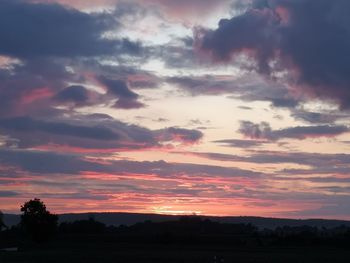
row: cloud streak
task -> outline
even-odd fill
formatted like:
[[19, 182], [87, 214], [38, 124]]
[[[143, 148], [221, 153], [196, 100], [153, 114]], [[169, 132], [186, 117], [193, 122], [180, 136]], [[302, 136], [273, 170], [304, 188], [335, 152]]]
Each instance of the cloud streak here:
[[285, 129], [273, 130], [268, 123], [262, 122], [258, 124], [248, 121], [241, 121], [240, 127], [238, 131], [244, 136], [252, 139], [269, 140], [293, 139], [297, 139], [301, 140], [309, 138], [328, 137], [335, 137], [342, 134], [349, 132], [349, 128], [343, 125], [337, 126], [324, 125], [316, 126], [301, 126], [286, 128]]
[[163, 143], [179, 142], [185, 144], [190, 144], [197, 143], [203, 136], [202, 131], [173, 127], [166, 128], [158, 130], [151, 130], [140, 126], [124, 123], [104, 115], [91, 115], [89, 116], [79, 116], [75, 119], [59, 119], [55, 120], [35, 119], [28, 117], [20, 117], [0, 119], [0, 130], [3, 134], [8, 135], [7, 146], [18, 147], [23, 149], [32, 148], [39, 148], [66, 147], [66, 150], [78, 148], [82, 151], [87, 150], [121, 150], [125, 151], [132, 150], [152, 148], [162, 148]]
[[212, 165], [206, 165], [186, 163], [172, 163], [161, 161], [148, 162], [126, 161], [122, 160], [116, 161], [110, 161], [104, 164], [87, 159], [78, 155], [66, 154], [59, 154], [50, 152], [36, 151], [10, 150], [0, 150], [0, 159], [2, 163], [12, 166], [17, 166], [22, 170], [44, 176], [47, 174], [66, 174], [77, 175], [86, 172], [106, 173], [118, 175], [146, 175], [155, 175], [161, 177], [170, 178], [174, 176], [193, 176], [216, 177], [258, 177], [260, 173], [233, 167], [223, 167]]

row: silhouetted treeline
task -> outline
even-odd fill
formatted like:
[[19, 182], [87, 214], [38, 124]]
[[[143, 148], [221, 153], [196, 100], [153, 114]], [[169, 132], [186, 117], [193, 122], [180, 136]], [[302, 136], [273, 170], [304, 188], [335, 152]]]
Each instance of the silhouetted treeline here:
[[[81, 220], [69, 223], [61, 223], [58, 228], [52, 242], [61, 242], [70, 241], [83, 242], [90, 240], [109, 242], [142, 243], [179, 244], [185, 245], [188, 244], [194, 245], [207, 244], [215, 245], [248, 246], [335, 246], [350, 247], [350, 228], [345, 226], [341, 226], [334, 228], [320, 228], [307, 226], [297, 227], [280, 227], [273, 230], [266, 229], [260, 230], [252, 224], [239, 224], [221, 223], [212, 221], [195, 216], [187, 216], [175, 221], [159, 222], [158, 223], [147, 221], [129, 226], [108, 226], [91, 218], [87, 220]], [[0, 247], [8, 246], [23, 242], [23, 228], [17, 226], [7, 230], [0, 232]]]
[[295, 227], [285, 226], [283, 227], [278, 227], [273, 231], [266, 229], [259, 232], [259, 238], [264, 241], [269, 241], [268, 244], [284, 246], [312, 245], [328, 245], [343, 246], [350, 247], [350, 227], [345, 226], [341, 226], [333, 228], [320, 228], [307, 226]]
[[153, 240], [154, 242], [169, 243], [230, 243], [241, 244], [243, 240], [254, 235], [257, 231], [257, 228], [250, 224], [223, 224], [207, 220], [203, 220], [199, 217], [183, 217], [176, 221], [172, 221], [156, 223], [148, 221], [143, 223], [139, 223], [129, 227], [119, 227], [117, 232], [121, 237], [126, 239], [134, 237], [138, 239], [149, 240]]
[[93, 219], [93, 218], [88, 219], [90, 220], [81, 220], [75, 221], [71, 223], [66, 223], [68, 222], [61, 223], [58, 229], [60, 233], [77, 234], [100, 234], [106, 232], [107, 228], [106, 225]]

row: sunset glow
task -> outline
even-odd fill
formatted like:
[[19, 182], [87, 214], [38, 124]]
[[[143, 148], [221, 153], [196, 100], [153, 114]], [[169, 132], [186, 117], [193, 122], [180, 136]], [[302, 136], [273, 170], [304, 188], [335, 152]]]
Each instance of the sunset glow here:
[[54, 213], [83, 212], [132, 212], [183, 215], [181, 214], [350, 219], [350, 69], [348, 62], [350, 51], [350, 22], [342, 5], [349, 5], [346, 1], [323, 1], [315, 8], [316, 1], [273, 0], [269, 1], [209, 0], [128, 0], [1, 0], [0, 5], [0, 160], [0, 210], [6, 213], [19, 213], [19, 206], [29, 198], [41, 198]]

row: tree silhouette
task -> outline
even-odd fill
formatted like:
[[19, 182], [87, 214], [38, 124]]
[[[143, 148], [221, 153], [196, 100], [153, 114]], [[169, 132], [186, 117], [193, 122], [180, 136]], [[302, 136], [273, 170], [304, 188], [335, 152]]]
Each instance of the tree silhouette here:
[[35, 199], [29, 201], [24, 204], [21, 208], [21, 212], [23, 212], [21, 219], [21, 227], [32, 237], [34, 241], [39, 242], [47, 241], [57, 231], [57, 226], [58, 216], [50, 213], [46, 208], [45, 204], [39, 199], [35, 198]]
[[0, 210], [0, 233], [4, 227], [5, 228], [6, 228], [6, 224], [5, 226], [3, 218], [3, 214]]

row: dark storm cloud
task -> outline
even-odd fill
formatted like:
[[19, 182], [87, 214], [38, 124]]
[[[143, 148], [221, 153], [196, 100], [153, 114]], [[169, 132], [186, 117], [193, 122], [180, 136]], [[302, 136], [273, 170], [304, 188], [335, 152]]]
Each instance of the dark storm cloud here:
[[272, 75], [279, 71], [287, 70], [293, 79], [293, 84], [298, 86], [314, 96], [322, 98], [328, 98], [337, 100], [343, 108], [348, 108], [350, 99], [350, 69], [348, 59], [350, 55], [350, 20], [348, 15], [350, 8], [350, 2], [346, 0], [331, 1], [327, 0], [268, 0], [266, 1], [252, 1], [253, 3], [246, 11], [230, 19], [222, 19], [217, 29], [213, 30], [203, 30], [198, 33], [197, 38], [200, 48], [213, 54], [216, 59], [228, 61], [237, 54], [245, 54], [255, 60], [257, 70], [262, 73]]
[[277, 140], [289, 138], [292, 139], [301, 139], [323, 137], [333, 137], [349, 132], [349, 127], [342, 125], [337, 125], [332, 126], [328, 125], [310, 126], [301, 126], [286, 128], [284, 129], [274, 130], [270, 127], [269, 123], [263, 122], [258, 124], [248, 121], [241, 121], [240, 127], [238, 131], [243, 135], [249, 138], [254, 139]]
[[108, 92], [118, 97], [124, 98], [127, 99], [137, 99], [138, 97], [138, 95], [130, 90], [128, 87], [126, 82], [122, 80], [113, 80], [103, 77], [100, 78], [100, 79], [102, 83], [106, 85], [108, 89]]
[[202, 37], [201, 48], [212, 51], [216, 57], [221, 60], [229, 60], [234, 52], [240, 52], [251, 49], [255, 51], [255, 55], [259, 63], [259, 70], [264, 71], [268, 69], [267, 59], [273, 56], [274, 52], [276, 37], [274, 26], [278, 25], [278, 21], [277, 17], [272, 15], [269, 10], [265, 11], [255, 10], [248, 10], [247, 12], [231, 19], [223, 19], [219, 21], [218, 29], [205, 31], [198, 34], [205, 34], [197, 37]]
[[125, 39], [115, 40], [110, 40], [102, 36], [105, 32], [118, 26], [118, 24], [112, 15], [104, 13], [94, 14], [89, 14], [73, 9], [69, 9], [57, 4], [33, 4], [20, 0], [2, 0], [0, 3], [0, 33], [2, 40], [0, 44], [0, 54], [16, 57], [26, 58], [54, 56], [61, 57], [94, 56], [122, 53], [136, 54], [140, 52], [141, 48], [138, 44]]
[[138, 101], [139, 95], [129, 89], [128, 84], [125, 80], [121, 80], [117, 79], [117, 80], [106, 78], [108, 77], [101, 76], [99, 79], [103, 85], [107, 86], [107, 93], [119, 99], [115, 103], [114, 107], [118, 108], [125, 109], [141, 108], [145, 106], [144, 104]]
[[54, 100], [61, 102], [73, 102], [79, 104], [83, 104], [87, 102], [89, 98], [87, 89], [85, 87], [77, 85], [72, 85], [74, 86], [70, 86], [62, 90], [58, 93], [56, 95], [54, 98]]

